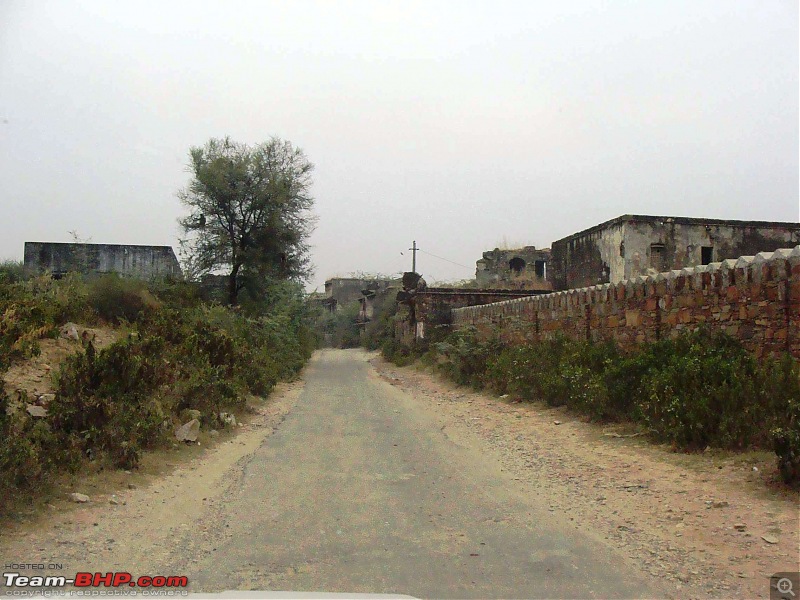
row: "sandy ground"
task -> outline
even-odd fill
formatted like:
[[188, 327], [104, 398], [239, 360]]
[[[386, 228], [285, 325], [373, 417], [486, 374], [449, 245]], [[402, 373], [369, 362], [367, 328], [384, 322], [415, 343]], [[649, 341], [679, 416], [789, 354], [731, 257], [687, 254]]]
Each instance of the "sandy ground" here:
[[[51, 394], [54, 388], [53, 376], [57, 371], [60, 364], [69, 356], [82, 350], [81, 341], [60, 337], [39, 340], [40, 354], [30, 359], [18, 362], [10, 366], [3, 376], [6, 392], [13, 397], [16, 392], [25, 392], [29, 400], [33, 402], [43, 394]], [[91, 339], [98, 350], [104, 349], [118, 339], [120, 331], [109, 328], [91, 328], [78, 325], [76, 329], [79, 335], [85, 334]]]
[[691, 586], [692, 592], [722, 598], [769, 598], [768, 579], [775, 572], [800, 570], [800, 530], [799, 495], [774, 484], [774, 456], [768, 453], [743, 455], [694, 455], [676, 454], [637, 438], [618, 437], [615, 428], [586, 423], [562, 409], [553, 409], [539, 403], [516, 403], [453, 385], [417, 367], [398, 368], [376, 357], [372, 362], [384, 378], [429, 406], [438, 416], [444, 431], [457, 439], [477, 436], [500, 457], [504, 466], [519, 482], [533, 485], [530, 491], [550, 505], [551, 511], [566, 514], [587, 529], [593, 529], [649, 573], [677, 585]]

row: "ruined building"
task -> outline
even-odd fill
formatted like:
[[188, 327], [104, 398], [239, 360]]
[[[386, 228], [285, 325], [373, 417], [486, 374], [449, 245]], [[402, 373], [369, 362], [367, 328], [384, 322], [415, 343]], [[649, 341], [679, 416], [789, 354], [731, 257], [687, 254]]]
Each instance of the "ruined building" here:
[[69, 272], [76, 272], [84, 274], [96, 274], [117, 273], [122, 276], [143, 279], [159, 277], [176, 279], [182, 277], [182, 272], [173, 250], [170, 246], [155, 246], [99, 244], [36, 242], [26, 242], [24, 248], [24, 267], [32, 272], [50, 272], [55, 277], [60, 277]]
[[345, 305], [356, 302], [361, 302], [364, 296], [366, 291], [371, 291], [373, 295], [381, 292], [387, 288], [396, 284], [396, 281], [382, 278], [350, 278], [336, 277], [325, 280], [325, 297], [322, 301], [323, 306], [329, 311], [334, 312]]
[[797, 245], [800, 241], [800, 223], [726, 220], [656, 216], [624, 215], [554, 242], [552, 246], [549, 276], [556, 290], [574, 289], [607, 283], [617, 283], [637, 277], [702, 265]]
[[476, 281], [479, 286], [485, 288], [512, 289], [547, 290], [553, 289], [548, 274], [548, 264], [550, 260], [550, 249], [536, 249], [533, 245], [518, 249], [496, 249], [484, 252], [482, 258], [476, 262]]
[[402, 278], [402, 288], [396, 295], [398, 310], [395, 322], [395, 337], [407, 343], [415, 339], [424, 339], [427, 335], [426, 330], [431, 327], [450, 324], [452, 310], [456, 308], [483, 305], [501, 301], [548, 293], [546, 290], [503, 289], [493, 288], [478, 289], [470, 288], [447, 288], [429, 287], [419, 274], [407, 271]]

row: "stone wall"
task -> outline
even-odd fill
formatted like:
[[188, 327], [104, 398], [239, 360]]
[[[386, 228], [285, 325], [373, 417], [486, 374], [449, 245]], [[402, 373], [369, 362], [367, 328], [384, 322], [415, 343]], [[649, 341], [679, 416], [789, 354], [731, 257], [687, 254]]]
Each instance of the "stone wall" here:
[[702, 325], [723, 331], [740, 340], [757, 355], [775, 354], [787, 351], [800, 360], [800, 245], [794, 248], [761, 253], [697, 267], [671, 271], [653, 276], [641, 276], [615, 284], [607, 284], [478, 306], [456, 309], [452, 313], [454, 327], [475, 326], [484, 337], [497, 334], [508, 343], [549, 339], [561, 334], [575, 339], [614, 340], [626, 347], [678, 335], [681, 331], [695, 329]]
[[548, 293], [538, 291], [459, 288], [429, 288], [425, 287], [399, 301], [398, 317], [395, 328], [396, 338], [406, 343], [414, 339], [424, 338], [427, 327], [450, 322], [453, 309], [468, 307], [500, 302], [511, 299], [524, 298], [539, 294]]
[[101, 274], [114, 272], [124, 276], [145, 279], [160, 277], [180, 278], [182, 274], [179, 264], [172, 248], [168, 246], [158, 246], [33, 242], [26, 242], [24, 250], [24, 264], [26, 269], [38, 272], [49, 272], [58, 277], [70, 272], [76, 272], [86, 274]]
[[416, 295], [416, 320], [422, 322], [441, 322], [443, 318], [449, 322], [452, 309], [481, 305], [519, 298], [529, 297], [537, 293], [533, 291], [497, 290], [482, 290], [462, 288], [428, 288]]
[[555, 242], [552, 246], [551, 272], [554, 289], [564, 290], [608, 283], [616, 283], [643, 275], [656, 275], [660, 272], [697, 266], [780, 248], [792, 247], [800, 242], [800, 223], [744, 221], [637, 215], [625, 215]]
[[516, 249], [496, 249], [484, 252], [481, 259], [476, 262], [476, 283], [483, 288], [550, 290], [554, 289], [548, 277], [548, 263], [550, 259], [550, 249], [536, 249], [533, 245]]

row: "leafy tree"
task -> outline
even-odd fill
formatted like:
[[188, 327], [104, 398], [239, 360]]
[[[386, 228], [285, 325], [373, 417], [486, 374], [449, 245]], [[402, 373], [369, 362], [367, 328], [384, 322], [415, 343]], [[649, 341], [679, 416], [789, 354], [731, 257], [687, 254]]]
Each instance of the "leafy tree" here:
[[181, 241], [183, 256], [188, 273], [195, 278], [223, 271], [227, 278], [227, 298], [231, 305], [238, 305], [240, 292], [245, 289], [253, 297], [260, 296], [271, 282], [282, 280], [305, 281], [311, 274], [307, 240], [313, 229], [314, 219], [309, 212], [314, 203], [310, 193], [312, 165], [302, 151], [286, 141], [275, 138], [254, 146], [235, 142], [227, 138], [209, 140], [204, 146], [190, 148], [190, 166], [193, 176], [187, 187], [178, 192], [178, 197], [190, 213], [179, 221], [185, 236]]

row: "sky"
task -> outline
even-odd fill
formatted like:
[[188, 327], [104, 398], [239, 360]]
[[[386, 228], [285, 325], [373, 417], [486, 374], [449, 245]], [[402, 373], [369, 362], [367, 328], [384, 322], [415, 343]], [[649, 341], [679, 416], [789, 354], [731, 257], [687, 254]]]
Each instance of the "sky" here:
[[72, 241], [71, 232], [97, 243], [177, 245], [182, 208], [175, 193], [189, 181], [188, 150], [223, 135], [252, 145], [276, 136], [302, 148], [313, 164], [316, 229], [310, 241], [315, 272], [307, 288], [322, 290], [325, 278], [356, 273], [394, 274], [411, 268], [410, 245], [417, 240], [419, 270], [430, 284], [472, 278], [481, 253], [496, 247], [547, 246], [558, 239], [625, 213], [775, 221], [799, 221], [798, 170], [798, 3], [792, 0], [537, 1], [269, 2], [145, 2], [0, 0], [0, 258], [21, 260], [24, 241]]

